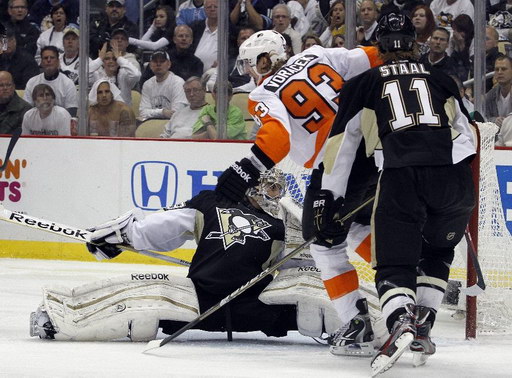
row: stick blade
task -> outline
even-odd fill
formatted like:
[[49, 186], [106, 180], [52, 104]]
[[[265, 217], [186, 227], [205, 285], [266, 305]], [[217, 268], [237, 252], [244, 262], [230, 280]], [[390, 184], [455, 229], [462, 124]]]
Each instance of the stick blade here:
[[461, 289], [461, 293], [462, 293], [467, 296], [471, 296], [474, 297], [485, 292], [485, 289], [481, 287], [477, 284], [476, 284], [464, 289]]
[[162, 340], [153, 340], [149, 342], [148, 342], [145, 348], [142, 352], [142, 353], [146, 353], [152, 350], [160, 348]]

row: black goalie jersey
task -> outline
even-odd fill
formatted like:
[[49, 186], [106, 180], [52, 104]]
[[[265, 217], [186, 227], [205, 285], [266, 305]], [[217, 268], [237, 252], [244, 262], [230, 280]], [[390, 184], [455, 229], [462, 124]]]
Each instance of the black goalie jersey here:
[[461, 101], [457, 86], [451, 78], [442, 72], [435, 69], [426, 69], [423, 64], [412, 61], [398, 61], [374, 68], [348, 81], [340, 93], [340, 107], [328, 140], [324, 160], [325, 169], [322, 187], [330, 190], [337, 196], [345, 196], [347, 182], [357, 148], [364, 136], [368, 156], [374, 153], [377, 166], [381, 168], [396, 168], [408, 166], [429, 166], [454, 164], [475, 153], [474, 137], [469, 125], [469, 116]]
[[[177, 205], [167, 211], [153, 214], [140, 221], [133, 223], [131, 236], [134, 248], [164, 251], [169, 251], [180, 247], [188, 240], [195, 239], [198, 245], [187, 276], [193, 280], [201, 306], [214, 304], [252, 279], [268, 266], [284, 246], [284, 225], [282, 221], [243, 203], [238, 204], [218, 199], [213, 191], [204, 191], [183, 204]], [[246, 294], [261, 290], [270, 282], [271, 278], [263, 280]]]

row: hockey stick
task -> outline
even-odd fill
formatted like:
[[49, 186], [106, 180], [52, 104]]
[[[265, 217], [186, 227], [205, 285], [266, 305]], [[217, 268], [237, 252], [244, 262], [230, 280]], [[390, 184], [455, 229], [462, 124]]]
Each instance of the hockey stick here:
[[[169, 336], [161, 340], [153, 340], [149, 342], [143, 352], [145, 353], [151, 350], [156, 349], [166, 344], [193, 327], [228, 303], [235, 298], [260, 281], [268, 275], [273, 273], [298, 253], [316, 241], [316, 237], [312, 237], [300, 245], [283, 258], [274, 264], [268, 267], [245, 284], [237, 289], [226, 297], [190, 322]], [[339, 222], [343, 223], [375, 199], [372, 197], [366, 200], [360, 205], [340, 219]]]
[[476, 296], [484, 292], [486, 288], [486, 284], [484, 280], [483, 274], [477, 257], [476, 250], [473, 240], [469, 231], [469, 227], [466, 227], [465, 232], [465, 236], [469, 249], [469, 255], [477, 276], [477, 283], [469, 287], [460, 291], [467, 296]]
[[[0, 220], [32, 228], [43, 231], [49, 232], [54, 234], [83, 242], [94, 244], [90, 240], [92, 232], [85, 230], [34, 217], [24, 214], [12, 212], [0, 204]], [[185, 266], [190, 266], [190, 262], [180, 259], [147, 250], [137, 250], [125, 245], [118, 245], [116, 246], [124, 250], [133, 252], [150, 257]]]
[[3, 172], [7, 167], [9, 160], [11, 154], [14, 148], [14, 147], [18, 140], [22, 132], [22, 128], [20, 127], [14, 131], [12, 135], [7, 149], [5, 158], [2, 165], [0, 167], [0, 172]]

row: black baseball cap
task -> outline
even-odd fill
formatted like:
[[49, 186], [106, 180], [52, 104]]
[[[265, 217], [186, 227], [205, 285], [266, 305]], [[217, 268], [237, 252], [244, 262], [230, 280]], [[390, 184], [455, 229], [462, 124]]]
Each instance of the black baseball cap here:
[[170, 60], [169, 56], [167, 52], [162, 50], [157, 50], [159, 51], [155, 51], [151, 56], [151, 60], [156, 60], [160, 58], [162, 58], [165, 60]]

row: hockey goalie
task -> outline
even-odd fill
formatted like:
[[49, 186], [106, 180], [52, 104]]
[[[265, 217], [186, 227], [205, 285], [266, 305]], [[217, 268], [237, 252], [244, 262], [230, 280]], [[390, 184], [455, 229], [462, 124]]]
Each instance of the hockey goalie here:
[[[167, 211], [155, 213], [144, 217], [141, 211], [134, 210], [114, 220], [93, 228], [91, 243], [86, 246], [97, 259], [113, 259], [122, 252], [120, 246], [124, 245], [143, 250], [171, 251], [181, 246], [185, 241], [195, 239], [197, 246], [187, 277], [175, 276], [163, 270], [159, 273], [134, 273], [72, 288], [43, 287], [43, 302], [31, 316], [30, 334], [45, 339], [86, 341], [123, 339], [127, 337], [133, 341], [147, 341], [155, 338], [160, 328], [164, 333], [171, 334], [256, 276], [280, 256], [302, 242], [300, 227], [300, 211], [293, 210], [293, 206], [281, 200], [285, 191], [285, 179], [281, 170], [274, 168], [261, 176], [258, 185], [249, 191], [241, 203], [231, 202], [211, 191], [204, 191], [186, 202]], [[302, 255], [289, 261], [274, 279], [268, 276], [198, 324], [196, 328], [208, 331], [233, 331], [238, 332], [261, 331], [268, 336], [282, 337], [290, 330], [297, 330], [303, 335], [315, 337], [333, 333], [339, 324], [339, 319], [325, 291], [321, 278], [307, 251], [303, 251]]]

